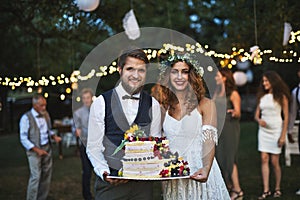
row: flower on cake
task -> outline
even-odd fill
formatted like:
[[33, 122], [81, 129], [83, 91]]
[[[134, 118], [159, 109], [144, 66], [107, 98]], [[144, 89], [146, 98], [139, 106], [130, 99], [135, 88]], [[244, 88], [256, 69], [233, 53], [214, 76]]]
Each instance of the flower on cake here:
[[124, 134], [124, 138], [119, 146], [117, 147], [112, 155], [112, 156], [114, 155], [122, 149], [123, 149], [123, 148], [127, 142], [133, 141], [135, 136], [137, 136], [137, 138], [140, 136], [144, 135], [144, 131], [139, 129], [138, 125], [134, 124], [136, 125], [131, 126]]
[[160, 159], [165, 158], [169, 158], [173, 155], [170, 151], [169, 146], [169, 141], [164, 138], [155, 138], [156, 143], [154, 147], [154, 155], [158, 157]]
[[124, 134], [124, 138], [119, 146], [117, 147], [112, 155], [112, 156], [114, 155], [122, 149], [124, 149], [123, 148], [127, 142], [140, 141], [152, 141], [158, 139], [153, 137], [148, 137], [145, 132], [145, 131], [141, 129], [138, 125], [135, 124], [129, 128]]
[[146, 137], [146, 135], [143, 129], [142, 131], [137, 124], [134, 125], [124, 133], [124, 140], [127, 141], [131, 142], [132, 141], [138, 141], [140, 137], [141, 138]]

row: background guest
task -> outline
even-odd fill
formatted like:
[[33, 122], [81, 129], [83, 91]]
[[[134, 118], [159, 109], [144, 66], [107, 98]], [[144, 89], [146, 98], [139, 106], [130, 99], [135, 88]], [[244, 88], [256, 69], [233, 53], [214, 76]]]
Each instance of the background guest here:
[[87, 88], [86, 88], [81, 91], [81, 99], [83, 103], [82, 107], [81, 107], [75, 111], [73, 116], [76, 129], [75, 131], [76, 137], [80, 137], [80, 155], [82, 166], [82, 194], [85, 200], [91, 200], [92, 198], [92, 194], [90, 189], [91, 183], [92, 170], [93, 168], [91, 163], [87, 156], [86, 151], [87, 140], [88, 128], [88, 124], [90, 109], [90, 107], [92, 103], [93, 93], [91, 89]]
[[[298, 71], [297, 74], [299, 79], [299, 83], [292, 91], [292, 98], [290, 107], [289, 120], [289, 125], [288, 127], [289, 133], [292, 133], [292, 132], [296, 118], [300, 119], [300, 67], [298, 67]], [[298, 141], [299, 151], [300, 149], [300, 124], [299, 122], [298, 133]], [[289, 138], [288, 136], [290, 142], [294, 142], [291, 134], [289, 134]], [[298, 195], [300, 195], [300, 189], [297, 189], [299, 190], [295, 193]]]
[[25, 149], [28, 160], [30, 172], [30, 176], [27, 189], [27, 200], [43, 200], [47, 199], [50, 187], [51, 178], [52, 172], [52, 152], [50, 142], [50, 137], [56, 141], [57, 143], [61, 141], [61, 138], [55, 135], [51, 130], [51, 122], [50, 117], [46, 109], [47, 102], [45, 98], [41, 95], [38, 94], [33, 96], [32, 101], [32, 109], [27, 112], [21, 117], [20, 124], [20, 140]]
[[[289, 88], [277, 73], [273, 71], [268, 71], [263, 74], [261, 83], [258, 89], [257, 98], [257, 102], [258, 102], [255, 114], [255, 119], [258, 123], [259, 127], [258, 134], [258, 149], [261, 153], [261, 168], [263, 184], [263, 192], [259, 198], [260, 199], [264, 199], [272, 195], [269, 186], [269, 176], [270, 172], [269, 165], [269, 161], [271, 158], [271, 162], [274, 169], [275, 177], [275, 190], [273, 196], [276, 197], [281, 197], [282, 194], [280, 189], [281, 177], [281, 168], [279, 162], [282, 147], [285, 143], [286, 136], [288, 124], [288, 106], [290, 95]], [[283, 120], [281, 114], [281, 113], [283, 113]]]
[[[217, 73], [215, 77], [217, 88], [214, 94], [213, 98], [216, 104], [218, 115], [218, 129], [221, 133], [219, 138], [219, 142], [216, 148], [216, 158], [219, 164], [223, 177], [230, 192], [231, 199], [235, 199], [243, 197], [244, 194], [240, 186], [238, 174], [237, 161], [238, 148], [239, 144], [240, 136], [240, 127], [241, 105], [241, 99], [236, 87], [232, 72], [226, 68], [221, 68]], [[226, 108], [225, 120], [220, 119], [222, 111], [222, 108]], [[223, 124], [219, 124], [224, 121], [224, 126], [222, 127]], [[226, 102], [226, 106], [222, 105]]]

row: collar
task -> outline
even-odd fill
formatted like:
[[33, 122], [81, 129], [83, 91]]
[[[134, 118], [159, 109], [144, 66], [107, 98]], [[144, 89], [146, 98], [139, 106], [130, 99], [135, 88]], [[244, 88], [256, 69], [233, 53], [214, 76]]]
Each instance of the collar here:
[[89, 110], [91, 106], [87, 106], [83, 105], [82, 107], [87, 110]]
[[83, 104], [82, 109], [89, 112], [91, 107], [90, 105], [89, 107], [84, 105]]
[[40, 114], [33, 108], [32, 107], [31, 112], [32, 114], [35, 118], [39, 116]]
[[[121, 83], [119, 83], [119, 85], [115, 88], [118, 95], [121, 100], [124, 95], [127, 95], [132, 96], [127, 92], [126, 91], [123, 87]], [[131, 95], [134, 97], [140, 98], [141, 93], [136, 93], [138, 94]]]

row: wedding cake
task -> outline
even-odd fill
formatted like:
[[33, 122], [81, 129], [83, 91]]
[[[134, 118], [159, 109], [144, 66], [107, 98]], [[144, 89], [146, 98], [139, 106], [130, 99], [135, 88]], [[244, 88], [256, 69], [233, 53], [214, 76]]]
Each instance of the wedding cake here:
[[177, 152], [173, 154], [169, 149], [169, 142], [165, 137], [160, 138], [156, 137], [145, 137], [144, 133], [135, 125], [128, 130], [124, 135], [124, 139], [120, 145], [115, 151], [113, 155], [117, 152], [124, 148], [125, 148], [125, 154], [122, 160], [123, 167], [119, 172], [119, 176], [135, 178], [158, 178], [164, 177], [189, 176], [189, 170], [188, 163], [183, 160], [178, 154]]
[[125, 156], [124, 156], [122, 161], [123, 165], [123, 169], [122, 174], [125, 177], [129, 177], [152, 178], [156, 178], [161, 177], [160, 173], [164, 166], [164, 163], [168, 161], [168, 159], [160, 159], [156, 156], [154, 154], [154, 148], [157, 142], [153, 141], [136, 141], [134, 142], [128, 142], [125, 146]]

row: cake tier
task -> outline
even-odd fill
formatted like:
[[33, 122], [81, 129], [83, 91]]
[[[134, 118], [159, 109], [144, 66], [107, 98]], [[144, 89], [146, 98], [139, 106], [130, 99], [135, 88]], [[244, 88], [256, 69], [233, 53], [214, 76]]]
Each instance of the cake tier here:
[[143, 161], [150, 160], [154, 158], [153, 153], [149, 154], [151, 153], [141, 153], [137, 155], [136, 154], [128, 155], [127, 155], [123, 157], [123, 161], [132, 161], [130, 162], [137, 161]]
[[162, 175], [157, 175], [157, 171], [148, 172], [146, 173], [143, 171], [123, 171], [123, 175], [124, 177], [137, 178], [160, 178], [161, 176]]
[[136, 142], [132, 142], [126, 143], [125, 150], [125, 155], [127, 155], [133, 153], [147, 153], [145, 152], [153, 153], [154, 147], [154, 145], [157, 143], [154, 141], [134, 141]]
[[164, 159], [160, 160], [156, 158], [153, 159], [145, 161], [123, 161], [123, 176], [128, 177], [135, 177], [148, 178], [152, 178], [161, 177], [161, 175], [159, 175], [160, 172], [163, 168], [164, 167], [164, 163], [168, 161], [168, 159]]

